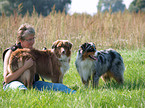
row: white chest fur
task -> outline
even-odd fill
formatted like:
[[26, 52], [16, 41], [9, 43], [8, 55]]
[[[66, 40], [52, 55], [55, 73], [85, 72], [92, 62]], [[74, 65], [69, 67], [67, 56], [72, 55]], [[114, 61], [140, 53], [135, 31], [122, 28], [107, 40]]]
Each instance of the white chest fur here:
[[69, 62], [70, 58], [65, 56], [61, 56], [61, 58], [59, 59], [61, 63], [61, 70], [62, 74], [65, 74], [66, 72], [69, 68]]
[[61, 70], [62, 74], [65, 74], [66, 72], [69, 68], [69, 62], [61, 62]]
[[77, 61], [79, 62], [78, 65], [79, 63], [78, 69], [79, 67], [79, 72], [80, 76], [84, 79], [83, 80], [87, 81], [88, 77], [92, 75], [93, 71], [92, 69], [93, 67], [93, 61], [89, 60], [91, 59], [87, 59], [82, 61]]

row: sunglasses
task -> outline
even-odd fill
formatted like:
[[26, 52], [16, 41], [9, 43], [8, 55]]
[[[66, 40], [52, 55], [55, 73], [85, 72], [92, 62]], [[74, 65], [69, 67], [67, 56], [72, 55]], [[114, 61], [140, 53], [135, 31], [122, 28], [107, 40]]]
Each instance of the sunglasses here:
[[34, 37], [30, 39], [24, 39], [25, 41], [30, 42], [34, 40], [36, 38]]

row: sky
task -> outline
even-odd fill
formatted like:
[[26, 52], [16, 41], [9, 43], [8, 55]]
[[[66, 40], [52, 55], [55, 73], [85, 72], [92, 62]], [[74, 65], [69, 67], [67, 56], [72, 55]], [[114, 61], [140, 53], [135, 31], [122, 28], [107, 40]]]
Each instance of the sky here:
[[[69, 13], [71, 14], [76, 13], [87, 13], [91, 15], [95, 14], [96, 12], [97, 14], [97, 9], [98, 1], [100, 0], [72, 0], [72, 4], [71, 2]], [[133, 0], [123, 0], [123, 2], [126, 6], [126, 8], [128, 8], [130, 4]]]

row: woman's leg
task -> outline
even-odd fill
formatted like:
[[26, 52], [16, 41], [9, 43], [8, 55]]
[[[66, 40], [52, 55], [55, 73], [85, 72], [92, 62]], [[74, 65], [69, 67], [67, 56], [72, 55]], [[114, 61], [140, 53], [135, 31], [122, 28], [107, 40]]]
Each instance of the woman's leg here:
[[60, 91], [67, 93], [74, 93], [77, 91], [73, 90], [72, 90], [63, 84], [59, 83], [52, 83], [41, 81], [37, 81], [33, 84], [33, 88], [34, 88], [41, 91], [45, 90], [49, 90]]
[[18, 89], [21, 90], [27, 90], [27, 89], [24, 84], [18, 81], [13, 81], [7, 84], [3, 87], [4, 91], [7, 90], [11, 89], [14, 90]]

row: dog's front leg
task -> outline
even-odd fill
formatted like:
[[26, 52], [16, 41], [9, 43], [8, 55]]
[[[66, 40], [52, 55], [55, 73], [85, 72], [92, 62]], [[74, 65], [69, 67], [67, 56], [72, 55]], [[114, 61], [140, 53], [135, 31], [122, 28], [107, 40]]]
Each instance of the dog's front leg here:
[[59, 83], [63, 83], [63, 76], [65, 75], [61, 74], [61, 76], [59, 78]]
[[82, 83], [86, 86], [84, 87], [88, 87], [89, 83], [89, 79], [85, 80], [82, 78]]
[[99, 83], [99, 75], [95, 73], [93, 75], [93, 88], [97, 88]]

